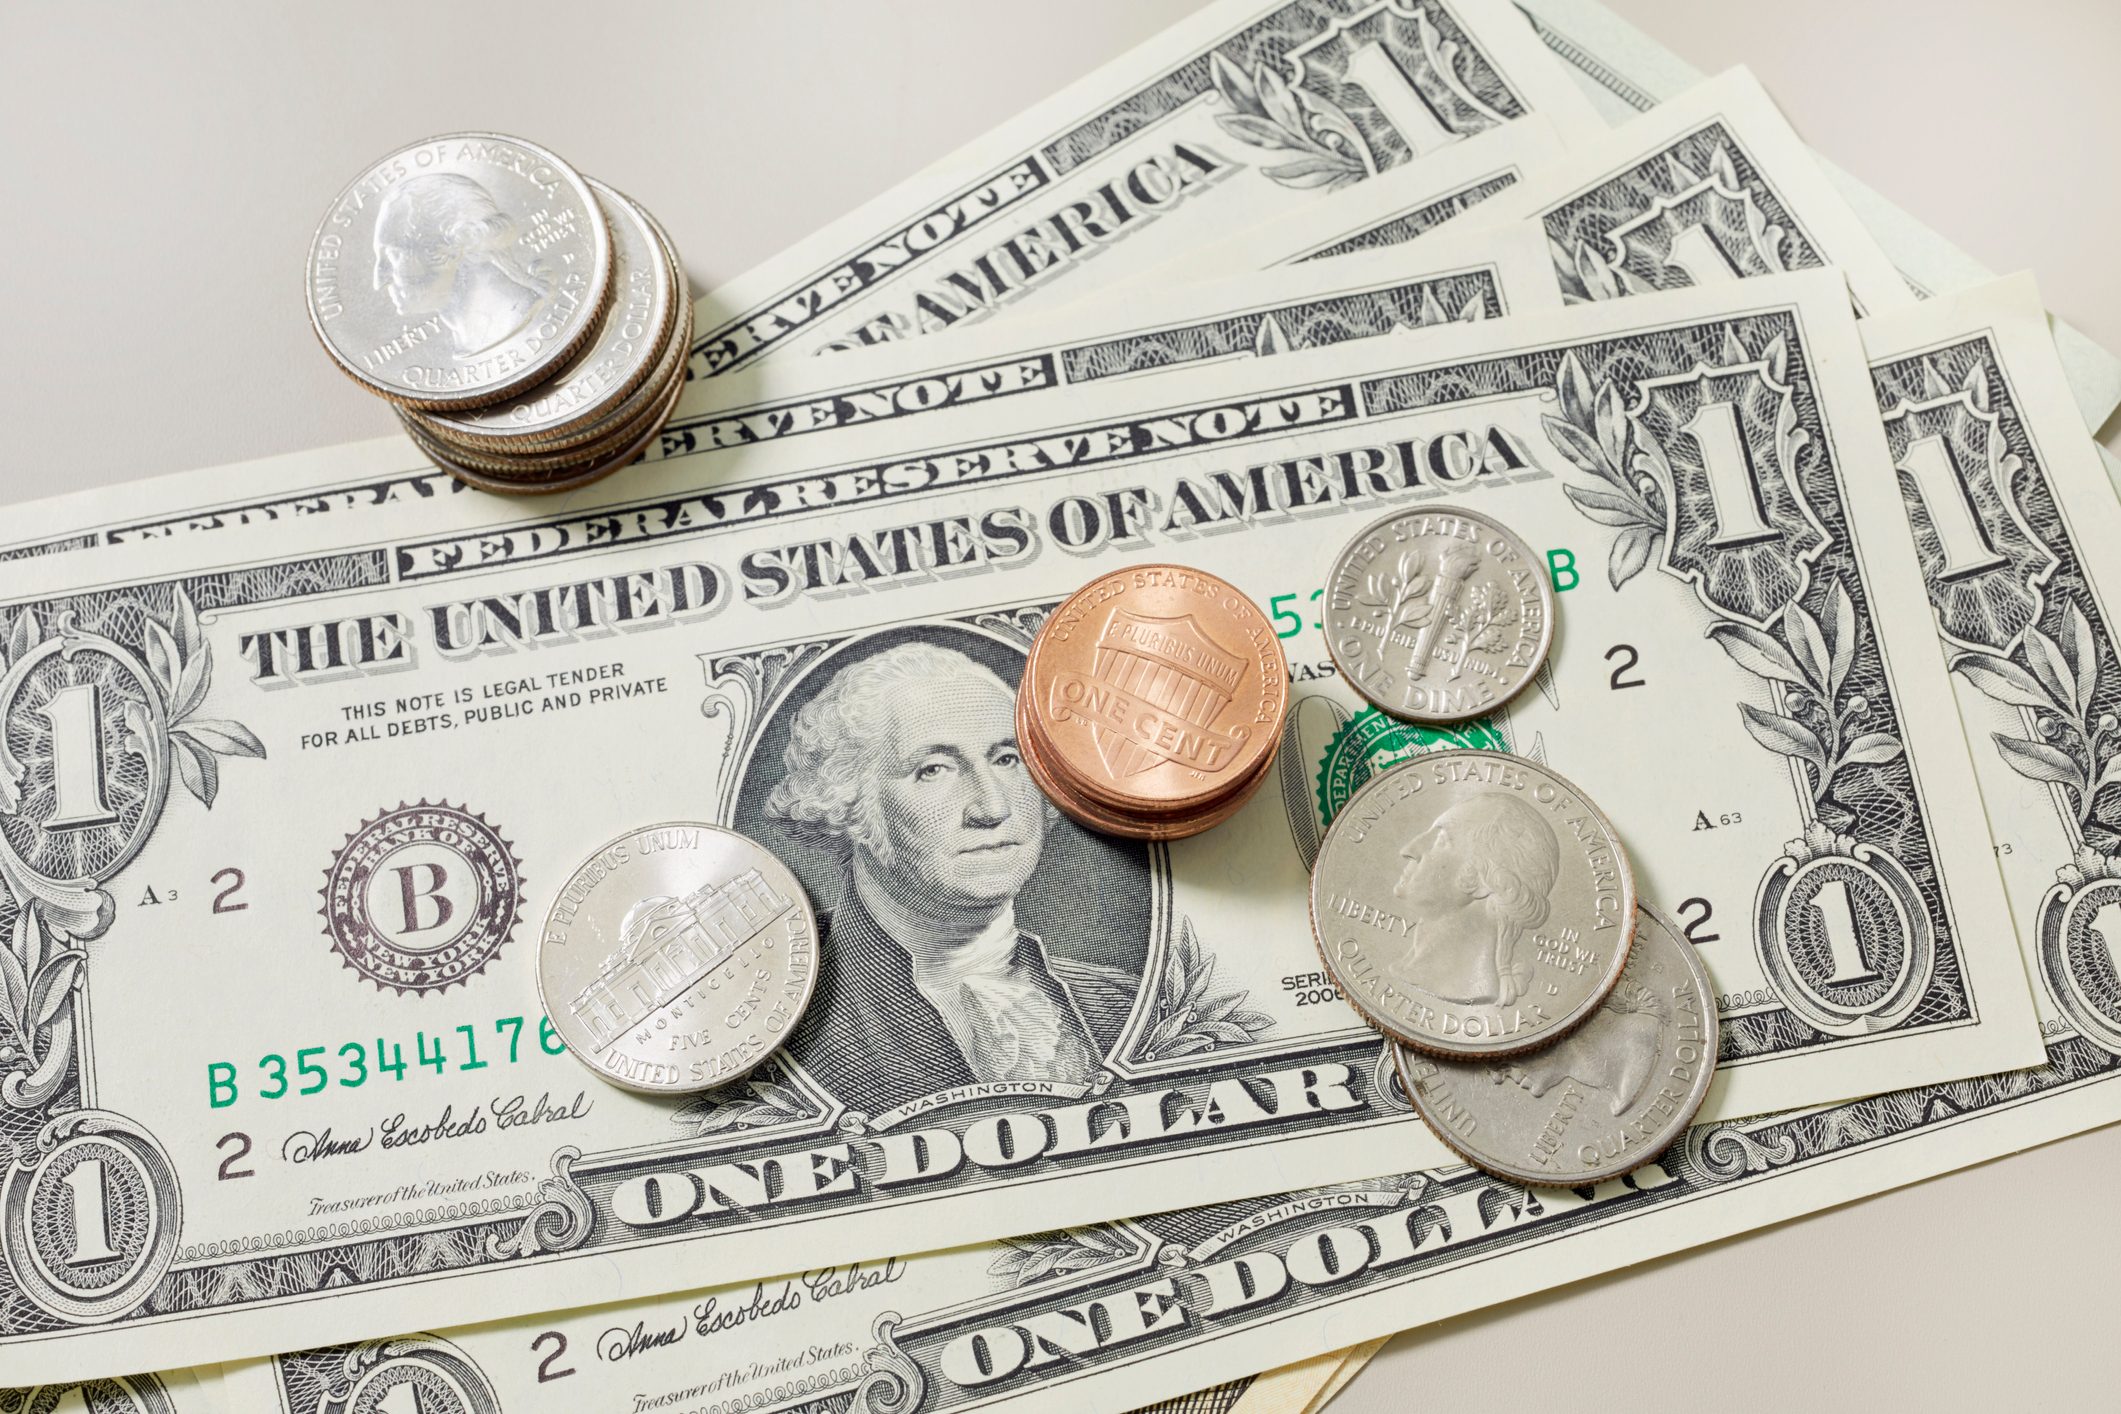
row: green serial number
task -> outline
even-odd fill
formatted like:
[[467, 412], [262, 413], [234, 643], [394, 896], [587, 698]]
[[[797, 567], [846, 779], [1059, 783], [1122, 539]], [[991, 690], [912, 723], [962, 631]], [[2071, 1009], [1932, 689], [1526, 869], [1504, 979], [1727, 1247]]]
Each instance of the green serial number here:
[[[252, 1096], [266, 1101], [278, 1100], [289, 1095], [317, 1095], [335, 1083], [341, 1088], [356, 1089], [383, 1075], [402, 1083], [410, 1070], [425, 1066], [439, 1076], [452, 1068], [451, 1035], [462, 1038], [453, 1066], [457, 1071], [476, 1071], [494, 1064], [515, 1064], [524, 1053], [521, 1041], [527, 1018], [516, 1016], [496, 1019], [492, 1031], [503, 1040], [493, 1044], [494, 1061], [480, 1058], [479, 1028], [468, 1023], [430, 1037], [424, 1030], [416, 1033], [413, 1061], [408, 1061], [402, 1043], [378, 1037], [371, 1047], [355, 1040], [336, 1047], [318, 1046], [296, 1050], [292, 1063], [283, 1054], [267, 1054], [257, 1060]], [[232, 1106], [242, 1097], [238, 1064], [216, 1060], [206, 1066], [210, 1106], [216, 1110]], [[548, 1018], [537, 1017], [537, 1045], [545, 1055], [558, 1056], [567, 1049]], [[498, 1054], [505, 1040], [505, 1062]]]

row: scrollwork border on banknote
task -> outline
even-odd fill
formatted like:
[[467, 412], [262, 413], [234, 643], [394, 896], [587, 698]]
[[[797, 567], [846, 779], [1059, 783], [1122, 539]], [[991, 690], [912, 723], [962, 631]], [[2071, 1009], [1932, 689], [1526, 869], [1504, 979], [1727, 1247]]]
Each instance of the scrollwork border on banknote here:
[[1890, 451], [1924, 568], [1934, 615], [1954, 673], [1993, 702], [2012, 730], [1969, 733], [1975, 750], [1992, 750], [2015, 773], [2043, 788], [2067, 850], [2035, 912], [2035, 943], [2041, 981], [2069, 1026], [2110, 1050], [2121, 1051], [2121, 986], [2100, 921], [2121, 908], [2121, 824], [2099, 812], [2100, 793], [2121, 783], [2121, 661], [2116, 661], [2113, 612], [2088, 574], [2032, 429], [2021, 415], [2006, 360], [1991, 335], [1983, 332], [1871, 365]]

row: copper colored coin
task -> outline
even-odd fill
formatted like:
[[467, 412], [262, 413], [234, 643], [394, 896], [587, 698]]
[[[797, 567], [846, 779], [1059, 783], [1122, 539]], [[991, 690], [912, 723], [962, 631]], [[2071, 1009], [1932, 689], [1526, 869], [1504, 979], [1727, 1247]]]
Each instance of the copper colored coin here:
[[1270, 772], [1265, 762], [1248, 778], [1201, 810], [1186, 814], [1132, 814], [1116, 811], [1073, 790], [1064, 774], [1055, 771], [1038, 736], [1035, 724], [1027, 720], [1021, 696], [1018, 711], [1018, 742], [1022, 757], [1035, 783], [1055, 806], [1087, 828], [1124, 837], [1154, 840], [1176, 840], [1199, 834], [1227, 820], [1251, 798]]
[[1060, 604], [1034, 640], [1020, 693], [1051, 772], [1084, 797], [1123, 817], [1186, 816], [1217, 805], [1263, 770], [1277, 747], [1288, 700], [1287, 663], [1272, 625], [1249, 597], [1216, 576], [1178, 565], [1132, 566], [1100, 576]]

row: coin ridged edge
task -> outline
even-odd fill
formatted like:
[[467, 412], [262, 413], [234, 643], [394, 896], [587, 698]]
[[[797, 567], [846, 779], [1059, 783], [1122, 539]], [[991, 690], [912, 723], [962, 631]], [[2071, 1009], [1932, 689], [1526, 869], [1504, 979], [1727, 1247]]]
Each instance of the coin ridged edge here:
[[[1455, 1061], [1504, 1059], [1534, 1053], [1562, 1040], [1596, 1013], [1624, 971], [1637, 928], [1640, 900], [1625, 842], [1603, 809], [1572, 780], [1540, 762], [1506, 752], [1477, 749], [1449, 749], [1412, 757], [1371, 778], [1349, 798], [1323, 836], [1312, 868], [1306, 903], [1314, 947], [1328, 975], [1350, 1006], [1379, 1034], [1424, 1055]], [[1439, 759], [1470, 756], [1498, 759], [1521, 766], [1530, 765], [1563, 785], [1599, 820], [1612, 844], [1626, 916], [1625, 933], [1617, 945], [1613, 965], [1597, 989], [1578, 1005], [1579, 1014], [1569, 1024], [1554, 1027], [1525, 1043], [1470, 1051], [1447, 1049], [1406, 1033], [1359, 1002], [1327, 952], [1318, 912], [1318, 866], [1326, 858], [1335, 832], [1364, 795], [1401, 771], [1434, 764]]]
[[[591, 242], [602, 274], [594, 310], [569, 341], [523, 375], [461, 398], [419, 398], [407, 396], [363, 375], [342, 356], [325, 332], [309, 293], [311, 266], [320, 237], [338, 206], [336, 197], [314, 229], [304, 264], [304, 307], [313, 333], [336, 367], [363, 390], [399, 406], [431, 411], [458, 411], [487, 406], [521, 392], [550, 377], [557, 365], [565, 361], [598, 324], [611, 295], [613, 259], [611, 234], [595, 194], [580, 171], [543, 145], [504, 133], [465, 131], [434, 135], [400, 147], [363, 167], [363, 172], [374, 170], [380, 161], [431, 143], [461, 140], [487, 140], [511, 144], [534, 152], [579, 182], [590, 197], [589, 208], [597, 223], [598, 241]], [[340, 198], [351, 188], [352, 182], [339, 187]]]
[[1416, 1098], [1419, 1089], [1405, 1072], [1408, 1058], [1470, 1066], [1489, 1060], [1506, 1060], [1533, 1053], [1517, 1052], [1509, 1056], [1470, 1058], [1440, 1056], [1385, 1039], [1392, 1052], [1393, 1069], [1410, 1107], [1432, 1135], [1469, 1165], [1505, 1181], [1552, 1188], [1578, 1187], [1609, 1181], [1634, 1172], [1668, 1152], [1683, 1137], [1704, 1106], [1718, 1066], [1720, 1046], [1720, 1016], [1716, 1009], [1714, 984], [1691, 945], [1686, 943], [1683, 928], [1656, 907], [1639, 901], [1638, 907], [1680, 941], [1682, 952], [1707, 1001], [1705, 1014], [1712, 1028], [1703, 1050], [1701, 1073], [1688, 1090], [1692, 1103], [1678, 1112], [1658, 1132], [1657, 1142], [1626, 1166], [1612, 1166], [1561, 1179], [1519, 1171], [1477, 1155], [1433, 1119]]
[[[1424, 726], [1455, 726], [1479, 719], [1503, 708], [1523, 692], [1552, 653], [1559, 601], [1536, 553], [1520, 535], [1494, 517], [1459, 505], [1423, 505], [1396, 509], [1368, 523], [1348, 539], [1330, 563], [1326, 580], [1326, 601], [1322, 606], [1323, 637], [1330, 658], [1342, 679], [1364, 701], [1396, 719]], [[1532, 668], [1508, 693], [1472, 712], [1460, 715], [1416, 714], [1373, 697], [1337, 649], [1331, 625], [1331, 591], [1348, 556], [1356, 546], [1394, 521], [1416, 515], [1458, 515], [1494, 529], [1520, 549], [1536, 575], [1544, 621]]]

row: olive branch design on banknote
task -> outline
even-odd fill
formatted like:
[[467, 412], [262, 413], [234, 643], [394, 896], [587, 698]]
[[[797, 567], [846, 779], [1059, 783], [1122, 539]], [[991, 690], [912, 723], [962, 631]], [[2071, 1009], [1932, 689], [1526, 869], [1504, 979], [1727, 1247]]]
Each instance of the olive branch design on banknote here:
[[[1773, 218], [1739, 174], [1731, 144], [1715, 124], [1705, 161], [1682, 154], [1705, 134], [1676, 144], [1607, 185], [1636, 188], [1624, 202], [1610, 203], [1596, 193], [1571, 203], [1570, 210], [1602, 214], [1609, 204], [1643, 214], [1605, 230], [1571, 224], [1566, 211], [1547, 220], [1549, 250], [1567, 303], [1607, 300], [1693, 283], [1686, 262], [1703, 256], [1727, 265], [1744, 278], [1817, 264], [1816, 258], [1790, 259], [1791, 232]], [[1681, 248], [1689, 238], [1710, 242], [1714, 252]]]
[[1098, 1226], [1040, 1233], [1000, 1240], [999, 1249], [988, 1267], [989, 1274], [1003, 1279], [1010, 1288], [1025, 1287], [1047, 1277], [1073, 1275], [1128, 1258], [1134, 1251], [1133, 1245], [1120, 1241], [1110, 1226]]
[[1232, 111], [1216, 114], [1216, 123], [1231, 135], [1251, 145], [1292, 154], [1291, 160], [1261, 169], [1268, 178], [1289, 187], [1335, 190], [1376, 174], [1368, 150], [1350, 115], [1330, 100], [1287, 82], [1271, 64], [1260, 63], [1249, 77], [1218, 50], [1210, 56], [1214, 86]]
[[[1496, 105], [1516, 106], [1469, 39], [1461, 37], [1447, 10], [1390, 3], [1371, 7], [1278, 56], [1256, 58], [1249, 73], [1219, 49], [1210, 54], [1210, 79], [1229, 111], [1214, 114], [1218, 126], [1240, 141], [1290, 158], [1261, 170], [1270, 180], [1290, 188], [1333, 191], [1367, 178], [1411, 155], [1403, 150], [1495, 126], [1511, 117]], [[1371, 84], [1415, 90], [1406, 97], [1426, 108], [1417, 132], [1380, 132], [1366, 139], [1362, 122], [1327, 90], [1355, 90], [1349, 102], [1376, 104], [1379, 95], [1362, 91]], [[1476, 90], [1489, 86], [1496, 101], [1490, 103]]]
[[[1712, 358], [1697, 357], [1686, 371], [1648, 377], [1633, 360], [1615, 359], [1616, 375], [1595, 384], [1578, 352], [1563, 356], [1554, 377], [1555, 412], [1541, 415], [1549, 440], [1592, 483], [1564, 485], [1568, 500], [1589, 520], [1615, 530], [1606, 575], [1617, 591], [1653, 564], [1691, 586], [1714, 617], [1706, 633], [1743, 671], [1767, 687], [1770, 703], [1738, 702], [1742, 725], [1756, 743], [1794, 765], [1804, 826], [1765, 874], [1755, 904], [1755, 947], [1783, 1007], [1819, 1034], [1861, 1035], [1898, 1026], [1919, 1013], [1936, 972], [1937, 948], [1930, 895], [1899, 856], [1911, 848], [1923, 864], [1916, 815], [1906, 807], [1904, 745], [1847, 571], [1815, 574], [1814, 566], [1835, 544], [1802, 486], [1825, 456], [1799, 414], [1786, 328], [1764, 339], [1756, 355], [1728, 325]], [[1772, 1046], [1737, 1016], [1725, 1026], [1725, 1055], [1756, 1054]]]
[[673, 1122], [698, 1137], [729, 1131], [784, 1124], [817, 1117], [820, 1108], [787, 1084], [756, 1073], [734, 1085], [702, 1093], [676, 1109], [671, 1116]]
[[1268, 1016], [1245, 1008], [1249, 991], [1220, 989], [1215, 985], [1215, 958], [1200, 945], [1192, 919], [1181, 917], [1150, 1000], [1151, 1014], [1149, 1029], [1133, 1051], [1133, 1059], [1150, 1062], [1200, 1055], [1225, 1047], [1247, 1045], [1264, 1037], [1274, 1024]]
[[[156, 825], [172, 758], [187, 789], [210, 809], [219, 788], [219, 755], [263, 757], [263, 743], [242, 724], [197, 717], [211, 680], [212, 658], [190, 598], [178, 588], [170, 626], [142, 615], [145, 663], [108, 638], [82, 631], [62, 612], [47, 631], [29, 606], [17, 611], [0, 642], [0, 703], [9, 733], [0, 744], [0, 820], [5, 822], [0, 871], [13, 916], [0, 957], [0, 1015], [9, 1033], [0, 1050], [0, 1102], [17, 1109], [35, 1107], [56, 1093], [73, 1052], [71, 999], [86, 953], [79, 946], [108, 930], [115, 910], [110, 894], [100, 887], [129, 860]], [[71, 755], [109, 752], [117, 761], [83, 777]]]

